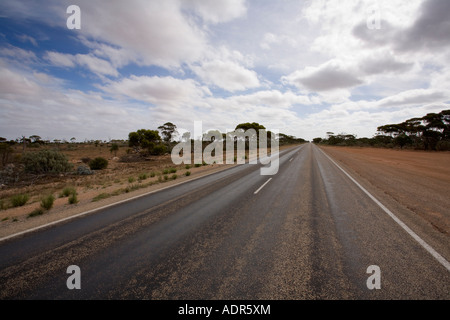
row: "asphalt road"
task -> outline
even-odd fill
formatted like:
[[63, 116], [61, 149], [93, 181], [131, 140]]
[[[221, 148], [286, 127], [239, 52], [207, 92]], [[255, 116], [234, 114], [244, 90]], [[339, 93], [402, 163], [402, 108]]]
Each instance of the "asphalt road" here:
[[[260, 165], [240, 165], [209, 176], [185, 183], [60, 224], [0, 242], [0, 299], [285, 299], [450, 299], [450, 272], [447, 266], [429, 252], [344, 173], [317, 146], [306, 144], [281, 153], [279, 172], [272, 176], [260, 175]], [[67, 285], [69, 265], [79, 265], [81, 289], [68, 290]], [[368, 267], [376, 265], [381, 273], [368, 273]], [[370, 283], [380, 284], [379, 288], [368, 289], [367, 281], [370, 276]]]

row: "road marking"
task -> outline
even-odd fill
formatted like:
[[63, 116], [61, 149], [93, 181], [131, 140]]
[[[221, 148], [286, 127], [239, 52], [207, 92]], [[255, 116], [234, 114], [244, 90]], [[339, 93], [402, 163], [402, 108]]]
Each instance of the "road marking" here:
[[290, 162], [294, 159], [292, 158], [288, 161]]
[[387, 208], [377, 199], [371, 194], [351, 176], [333, 160], [323, 151], [319, 148], [320, 151], [337, 167], [352, 181], [365, 193], [399, 225], [415, 240], [427, 251], [439, 262], [450, 272], [450, 263], [421, 238], [403, 222], [393, 213]]
[[254, 192], [254, 194], [256, 194], [269, 182], [271, 182], [269, 181], [273, 179], [271, 178], [269, 178], [263, 185]]

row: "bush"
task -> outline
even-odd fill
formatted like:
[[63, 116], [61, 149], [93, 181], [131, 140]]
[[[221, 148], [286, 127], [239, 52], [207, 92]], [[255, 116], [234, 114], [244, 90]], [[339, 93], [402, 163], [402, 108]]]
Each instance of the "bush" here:
[[150, 152], [153, 155], [161, 155], [166, 153], [167, 151], [166, 145], [160, 144], [153, 147]]
[[108, 160], [105, 160], [107, 159], [100, 157], [98, 157], [94, 159], [89, 163], [89, 166], [91, 170], [101, 170], [107, 168], [108, 164]]
[[68, 187], [64, 188], [60, 195], [60, 197], [67, 197], [75, 193], [76, 193], [76, 192], [75, 188], [71, 187]]
[[70, 204], [74, 204], [78, 203], [77, 194], [76, 192], [75, 192], [71, 194], [68, 199], [68, 203]]
[[185, 176], [190, 176], [191, 172], [190, 171], [186, 171], [185, 174]]
[[22, 158], [22, 161], [24, 165], [26, 172], [33, 173], [57, 173], [66, 172], [72, 170], [73, 165], [69, 163], [68, 160], [64, 154], [60, 152], [52, 150], [41, 150], [41, 151], [29, 153], [25, 153]]
[[92, 170], [85, 166], [82, 165], [77, 168], [77, 174], [80, 175], [92, 175], [94, 172]]
[[98, 195], [92, 199], [92, 202], [100, 201], [101, 200], [111, 197], [111, 194], [107, 193], [102, 193]]
[[446, 140], [442, 140], [437, 143], [436, 148], [439, 151], [450, 151], [450, 141]]
[[148, 178], [147, 174], [143, 173], [144, 174], [140, 174], [138, 178], [140, 181], [145, 180]]
[[177, 169], [175, 168], [170, 168], [169, 171], [169, 173], [176, 173], [177, 171]]
[[41, 207], [46, 210], [50, 210], [53, 206], [55, 198], [53, 195], [49, 195], [41, 199]]
[[171, 177], [172, 181], [173, 180], [177, 179], [177, 174], [173, 174]]
[[20, 195], [16, 195], [11, 198], [11, 203], [13, 207], [17, 207], [25, 205], [26, 203], [29, 199], [29, 195], [27, 194], [18, 194]]
[[40, 208], [33, 210], [29, 215], [28, 213], [28, 217], [33, 217], [38, 216], [44, 214], [44, 210], [41, 208]]

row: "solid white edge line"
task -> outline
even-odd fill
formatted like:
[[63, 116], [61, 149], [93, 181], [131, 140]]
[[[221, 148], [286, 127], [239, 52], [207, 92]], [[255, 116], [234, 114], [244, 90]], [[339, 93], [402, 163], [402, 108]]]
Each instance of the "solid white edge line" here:
[[271, 178], [269, 178], [263, 185], [254, 192], [254, 194], [256, 194], [269, 182], [271, 182], [269, 181], [273, 179]]
[[367, 195], [382, 209], [398, 224], [415, 240], [427, 251], [450, 272], [450, 263], [442, 256], [421, 238], [412, 230], [404, 223], [393, 213], [387, 208], [377, 199], [371, 194], [352, 177], [322, 150], [319, 148], [320, 151], [337, 167]]

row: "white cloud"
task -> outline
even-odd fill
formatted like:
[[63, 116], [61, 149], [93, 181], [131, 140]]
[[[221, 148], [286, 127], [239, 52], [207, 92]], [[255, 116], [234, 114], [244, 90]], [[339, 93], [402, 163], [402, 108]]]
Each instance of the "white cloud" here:
[[261, 106], [271, 107], [274, 110], [291, 108], [295, 105], [307, 105], [312, 103], [310, 99], [306, 96], [302, 95], [297, 95], [290, 91], [285, 92], [281, 92], [277, 90], [265, 90], [263, 91], [258, 91], [254, 93], [245, 95], [234, 96], [229, 99], [234, 101], [238, 105]]
[[[115, 1], [100, 5], [96, 2], [82, 0], [77, 3], [82, 9], [82, 28], [71, 35], [79, 41], [63, 53], [57, 51], [61, 46], [38, 47], [45, 42], [31, 31], [29, 36], [20, 31], [11, 36], [34, 50], [27, 50], [9, 45], [0, 48], [1, 126], [13, 132], [13, 125], [41, 134], [38, 129], [49, 132], [55, 122], [60, 133], [79, 128], [88, 136], [112, 132], [114, 120], [124, 126], [119, 134], [142, 127], [152, 128], [168, 120], [186, 128], [195, 120], [204, 120], [206, 126], [234, 127], [239, 122], [256, 121], [273, 128], [284, 128], [285, 133], [308, 138], [322, 135], [329, 130], [371, 136], [378, 125], [437, 109], [448, 101], [450, 45], [448, 35], [449, 24], [445, 14], [449, 3], [443, 0], [426, 0], [296, 1], [260, 1], [246, 2], [242, 0], [216, 1], [185, 0], [147, 1], [141, 0]], [[18, 0], [0, 3], [0, 10], [5, 16], [45, 23], [50, 27], [65, 26], [66, 12], [60, 9], [70, 3], [50, 0], [44, 9], [39, 2], [23, 2]], [[85, 92], [67, 89], [68, 83], [54, 77], [49, 64], [84, 72], [88, 70], [99, 77], [89, 77], [92, 87]], [[375, 3], [380, 11], [381, 29], [369, 29], [366, 24], [369, 12]], [[142, 68], [135, 75], [136, 66], [158, 66], [163, 68]], [[68, 78], [72, 87], [85, 87]], [[88, 90], [101, 90], [97, 94]]]
[[35, 53], [31, 51], [16, 47], [12, 46], [6, 46], [8, 47], [1, 48], [0, 51], [0, 56], [7, 58], [11, 63], [17, 63], [23, 65], [30, 65], [35, 63], [39, 60], [38, 59]]
[[85, 67], [95, 74], [99, 76], [105, 76], [105, 75], [117, 77], [119, 74], [117, 70], [107, 61], [99, 58], [91, 54], [78, 54], [74, 55], [70, 54], [65, 54], [57, 52], [45, 52], [44, 59], [48, 60], [52, 65], [62, 67], [68, 67], [72, 68], [76, 66], [81, 66]]
[[359, 80], [357, 73], [349, 68], [342, 66], [341, 62], [333, 60], [331, 60], [317, 67], [307, 67], [302, 70], [298, 70], [282, 78], [282, 80], [294, 85], [301, 89], [305, 88], [311, 91], [326, 91], [351, 87], [359, 85], [364, 82], [360, 79]]
[[141, 109], [135, 103], [115, 101], [105, 99], [97, 93], [87, 93], [76, 90], [64, 89], [60, 80], [40, 73], [34, 74], [24, 70], [19, 70], [0, 64], [0, 125], [3, 135], [13, 140], [21, 135], [29, 136], [33, 134], [38, 134], [44, 138], [69, 138], [75, 136], [80, 140], [89, 139], [126, 138], [128, 133], [140, 126], [145, 127], [151, 118], [148, 111]]
[[260, 86], [257, 73], [251, 70], [249, 70], [236, 63], [231, 61], [214, 60], [202, 63], [201, 66], [192, 66], [191, 69], [206, 83], [214, 85], [231, 92], [245, 90], [251, 88], [255, 88]]
[[182, 1], [182, 5], [189, 10], [193, 10], [202, 17], [203, 20], [210, 23], [217, 23], [226, 22], [236, 18], [241, 17], [246, 13], [247, 9], [245, 5], [245, 0], [230, 0], [214, 1], [192, 0], [186, 0]]
[[289, 46], [295, 48], [298, 46], [297, 40], [292, 37], [288, 35], [280, 34], [276, 34], [278, 35], [269, 32], [269, 33], [264, 34], [263, 40], [261, 41], [260, 46], [262, 48], [266, 50], [270, 50], [274, 46]]
[[400, 105], [404, 106], [413, 104], [414, 105], [420, 105], [432, 103], [438, 103], [450, 99], [450, 94], [443, 91], [432, 89], [413, 89], [411, 90], [407, 90], [392, 96], [390, 96], [380, 100], [377, 104], [380, 106], [395, 106]]
[[182, 13], [178, 1], [171, 0], [165, 1], [151, 1], [134, 0], [126, 2], [120, 1], [109, 3], [103, 6], [89, 0], [79, 6], [83, 6], [83, 19], [82, 34], [89, 39], [97, 39], [121, 48], [125, 48], [134, 54], [134, 59], [142, 64], [155, 65], [166, 67], [178, 67], [182, 62], [194, 61], [201, 57], [206, 43], [204, 32], [186, 18]]
[[37, 47], [38, 45], [36, 39], [28, 35], [24, 34], [20, 35], [17, 36], [17, 37], [20, 41], [25, 43], [28, 42], [32, 44], [33, 46]]
[[44, 59], [48, 60], [52, 65], [60, 67], [75, 67], [74, 56], [70, 54], [65, 54], [57, 52], [51, 52], [46, 52], [44, 56]]
[[166, 77], [131, 76], [130, 78], [123, 79], [117, 82], [112, 82], [101, 89], [112, 94], [118, 94], [123, 95], [129, 98], [139, 100], [159, 106], [176, 106], [181, 107], [194, 104], [199, 103], [204, 96], [210, 94], [209, 90], [205, 87], [200, 86], [198, 83], [191, 79], [182, 80], [170, 76]]
[[75, 59], [79, 65], [87, 67], [90, 71], [98, 75], [103, 75], [118, 76], [117, 70], [107, 61], [96, 57], [90, 54], [75, 54]]

